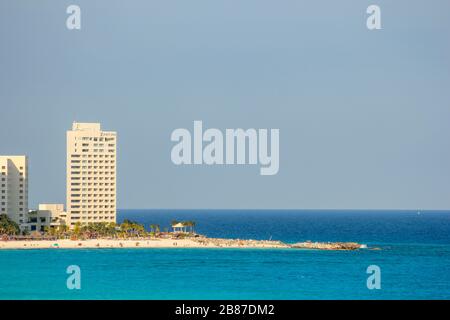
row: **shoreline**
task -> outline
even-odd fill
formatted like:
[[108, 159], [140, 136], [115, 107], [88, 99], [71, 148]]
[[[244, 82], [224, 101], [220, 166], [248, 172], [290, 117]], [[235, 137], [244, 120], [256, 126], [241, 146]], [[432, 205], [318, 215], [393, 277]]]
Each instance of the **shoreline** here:
[[356, 243], [329, 243], [307, 242], [292, 244], [287, 244], [280, 241], [258, 240], [222, 239], [201, 237], [199, 238], [173, 239], [156, 239], [152, 238], [136, 239], [99, 239], [77, 240], [62, 239], [56, 240], [16, 240], [0, 241], [0, 250], [17, 249], [25, 250], [48, 249], [111, 249], [152, 248], [216, 248], [247, 249], [251, 248], [256, 249], [308, 249], [317, 250], [350, 251], [366, 248], [364, 246]]

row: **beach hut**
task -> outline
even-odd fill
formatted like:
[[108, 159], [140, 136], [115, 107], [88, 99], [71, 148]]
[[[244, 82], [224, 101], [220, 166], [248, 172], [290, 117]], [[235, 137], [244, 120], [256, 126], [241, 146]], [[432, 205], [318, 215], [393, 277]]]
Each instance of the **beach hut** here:
[[172, 225], [173, 231], [175, 233], [183, 233], [185, 228], [184, 224], [180, 223], [176, 223], [178, 224]]

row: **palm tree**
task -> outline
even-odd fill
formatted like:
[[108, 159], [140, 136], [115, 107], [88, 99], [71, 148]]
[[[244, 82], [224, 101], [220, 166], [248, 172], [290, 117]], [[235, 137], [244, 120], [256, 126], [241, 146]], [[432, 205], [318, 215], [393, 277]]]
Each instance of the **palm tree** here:
[[190, 221], [185, 221], [184, 220], [183, 225], [185, 228], [185, 233], [187, 233], [187, 228], [190, 227]]
[[114, 237], [115, 237], [117, 232], [116, 227], [117, 227], [116, 223], [112, 222], [107, 225], [107, 236]]
[[30, 235], [30, 231], [29, 231], [28, 227], [24, 228], [22, 231], [22, 235], [26, 236]]
[[127, 236], [131, 234], [133, 235], [142, 236], [146, 234], [146, 233], [144, 225], [138, 223], [133, 221], [128, 220], [124, 220], [124, 221], [120, 226], [122, 232]]
[[0, 234], [15, 235], [19, 234], [20, 233], [20, 229], [18, 224], [12, 220], [5, 214], [1, 214], [0, 217]]
[[55, 236], [56, 234], [56, 230], [50, 226], [45, 226], [44, 229], [44, 234], [51, 236]]
[[182, 221], [181, 223], [183, 226], [183, 232], [186, 233], [187, 231], [188, 222], [186, 221]]
[[77, 237], [80, 235], [81, 235], [82, 230], [81, 229], [81, 223], [79, 222], [77, 222], [74, 227], [73, 231], [73, 235]]
[[58, 238], [63, 237], [61, 236], [65, 236], [65, 235], [68, 231], [68, 226], [66, 225], [60, 224], [62, 225], [59, 225], [57, 233]]
[[189, 227], [190, 233], [194, 233], [194, 226], [197, 224], [193, 221], [186, 221], [184, 222], [183, 223], [183, 224], [186, 228], [185, 232], [187, 232], [187, 228]]

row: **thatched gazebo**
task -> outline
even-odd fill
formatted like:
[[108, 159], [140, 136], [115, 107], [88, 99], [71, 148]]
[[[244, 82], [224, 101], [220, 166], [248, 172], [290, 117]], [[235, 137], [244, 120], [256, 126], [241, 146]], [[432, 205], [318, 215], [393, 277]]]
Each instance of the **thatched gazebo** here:
[[178, 223], [174, 225], [172, 225], [173, 231], [175, 233], [181, 233], [185, 232], [185, 225], [182, 223]]

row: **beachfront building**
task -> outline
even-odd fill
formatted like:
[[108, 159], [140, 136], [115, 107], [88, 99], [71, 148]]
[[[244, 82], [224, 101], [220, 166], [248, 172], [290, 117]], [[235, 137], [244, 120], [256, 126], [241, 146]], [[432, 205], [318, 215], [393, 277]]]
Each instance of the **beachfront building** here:
[[35, 231], [42, 232], [46, 231], [47, 228], [57, 228], [61, 225], [66, 225], [67, 218], [67, 214], [64, 210], [64, 204], [39, 204], [39, 210], [30, 210], [28, 213], [28, 219], [27, 223], [22, 228], [31, 232]]
[[67, 214], [68, 224], [72, 229], [78, 222], [82, 224], [101, 222], [116, 222], [116, 164], [117, 136], [116, 132], [102, 131], [100, 123], [73, 123], [72, 130], [67, 132]]
[[28, 210], [28, 160], [26, 156], [0, 156], [0, 214], [7, 214], [12, 220], [20, 225], [26, 223]]

